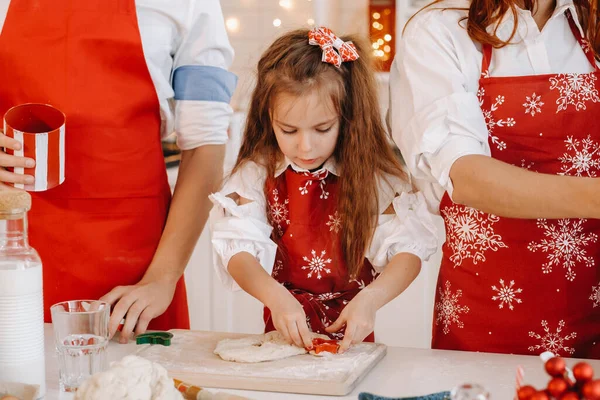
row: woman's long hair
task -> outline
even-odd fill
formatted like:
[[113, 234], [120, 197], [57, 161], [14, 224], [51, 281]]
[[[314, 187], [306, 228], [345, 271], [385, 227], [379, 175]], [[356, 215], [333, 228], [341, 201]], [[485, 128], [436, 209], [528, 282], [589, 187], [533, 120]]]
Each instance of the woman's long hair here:
[[[518, 19], [517, 7], [520, 6], [533, 12], [537, 6], [537, 0], [523, 0], [522, 4], [519, 0], [471, 0], [468, 10], [468, 16], [463, 19], [467, 19], [467, 31], [472, 40], [484, 44], [489, 44], [496, 48], [504, 47], [510, 43], [517, 31]], [[600, 11], [598, 8], [598, 0], [573, 0], [578, 13], [579, 19], [587, 40], [594, 51], [597, 59], [600, 55]], [[498, 38], [495, 30], [490, 33], [486, 30], [488, 26], [493, 26], [503, 19], [505, 14], [510, 11], [514, 22], [514, 26], [510, 37], [505, 41]], [[444, 1], [445, 0], [436, 0], [422, 8], [419, 12], [432, 7]], [[456, 9], [450, 7], [446, 9]]]
[[[365, 253], [373, 236], [378, 214], [378, 179], [388, 174], [405, 178], [401, 165], [392, 150], [383, 124], [377, 96], [376, 83], [371, 62], [369, 45], [354, 37], [342, 37], [344, 41], [353, 41], [360, 57], [355, 61], [342, 63], [340, 68], [322, 61], [321, 47], [308, 44], [308, 30], [295, 30], [280, 37], [264, 52], [258, 64], [257, 83], [252, 95], [250, 107], [241, 147], [232, 175], [248, 160], [266, 167], [267, 179], [272, 179], [277, 166], [282, 160], [282, 154], [278, 146], [272, 125], [271, 116], [277, 95], [283, 93], [298, 96], [308, 94], [315, 90], [330, 99], [340, 118], [340, 130], [334, 154], [339, 172], [339, 185], [338, 210], [342, 217], [341, 241], [342, 253], [347, 264], [349, 277], [355, 279], [364, 263]], [[269, 195], [265, 186], [265, 196]]]

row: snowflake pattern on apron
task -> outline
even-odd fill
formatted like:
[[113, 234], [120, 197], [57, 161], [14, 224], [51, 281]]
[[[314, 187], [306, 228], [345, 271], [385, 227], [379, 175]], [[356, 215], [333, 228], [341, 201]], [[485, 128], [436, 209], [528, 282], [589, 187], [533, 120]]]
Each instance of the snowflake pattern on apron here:
[[[276, 228], [273, 233], [273, 239], [278, 244], [278, 248], [273, 277], [287, 288], [303, 306], [309, 325], [314, 332], [328, 335], [333, 339], [343, 339], [343, 331], [328, 334], [325, 329], [337, 319], [343, 309], [354, 297], [361, 290], [374, 280], [377, 274], [366, 258], [358, 278], [350, 280], [347, 274], [347, 268], [343, 259], [339, 237], [341, 233], [341, 216], [337, 209], [338, 178], [324, 169], [314, 172], [296, 172], [290, 166], [284, 173], [267, 182], [269, 211]], [[274, 329], [269, 310], [265, 308], [264, 315], [266, 332]], [[286, 216], [274, 220], [274, 210], [279, 208], [283, 203], [286, 207], [284, 212], [278, 211], [277, 215]], [[373, 341], [375, 336], [372, 334], [364, 340]]]
[[[537, 354], [547, 350], [561, 355], [585, 358], [600, 358], [600, 307], [598, 260], [600, 256], [600, 220], [584, 219], [533, 220], [502, 218], [453, 203], [446, 192], [440, 204], [440, 213], [445, 221], [447, 236], [437, 284], [432, 344], [433, 348], [520, 354]], [[490, 46], [483, 46], [482, 74], [478, 94], [483, 114], [488, 127], [491, 156], [508, 164], [546, 174], [588, 177], [596, 177], [600, 166], [600, 109], [598, 69], [591, 50], [586, 53], [595, 72], [587, 74], [557, 74], [526, 76], [495, 77], [489, 68], [493, 51]], [[570, 27], [585, 52], [586, 46], [568, 10]]]

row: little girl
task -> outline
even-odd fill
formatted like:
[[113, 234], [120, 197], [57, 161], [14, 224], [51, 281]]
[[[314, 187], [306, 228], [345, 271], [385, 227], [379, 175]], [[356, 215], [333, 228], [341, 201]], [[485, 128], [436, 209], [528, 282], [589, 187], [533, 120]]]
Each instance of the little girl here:
[[366, 339], [372, 341], [376, 311], [405, 290], [420, 272], [421, 263], [437, 249], [434, 216], [429, 213], [422, 194], [409, 194], [411, 187], [391, 148], [382, 123], [368, 45], [338, 38], [327, 28], [292, 31], [277, 39], [261, 57], [240, 153], [229, 178], [220, 192], [212, 195], [211, 228], [215, 267], [222, 281], [232, 289], [243, 289], [264, 304], [265, 331], [277, 330], [291, 343], [312, 349], [311, 330], [341, 340], [340, 351]]

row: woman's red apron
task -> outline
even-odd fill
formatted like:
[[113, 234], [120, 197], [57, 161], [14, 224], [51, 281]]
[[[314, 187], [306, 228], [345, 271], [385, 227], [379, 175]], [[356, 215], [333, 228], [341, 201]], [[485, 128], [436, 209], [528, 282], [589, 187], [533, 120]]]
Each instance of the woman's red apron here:
[[[443, 249], [443, 258], [437, 285], [434, 315], [432, 344], [434, 348], [537, 355], [547, 350], [562, 356], [600, 358], [600, 221], [591, 219], [530, 220], [503, 218], [453, 203], [446, 193], [439, 208], [445, 222], [447, 239]], [[484, 46], [483, 71], [478, 94], [488, 129], [492, 157], [507, 163], [539, 173], [588, 177], [600, 176], [600, 75], [591, 50], [567, 12], [572, 31], [579, 41], [595, 71], [588, 74], [559, 74], [511, 77], [490, 77], [488, 72], [492, 54], [491, 46]]]
[[[66, 113], [66, 181], [60, 186], [45, 192], [33, 193], [33, 205], [29, 217], [30, 243], [39, 251], [44, 267], [44, 288], [45, 320], [50, 321], [49, 306], [59, 301], [101, 297], [118, 285], [133, 285], [141, 279], [153, 257], [164, 227], [170, 200], [170, 194], [160, 142], [160, 113], [157, 95], [146, 65], [137, 20], [135, 0], [55, 0], [51, 1], [12, 0], [0, 38], [0, 114], [19, 103], [38, 102], [51, 104]], [[174, 299], [168, 310], [150, 324], [153, 329], [186, 328], [190, 325], [183, 278], [178, 284]]]
[[[330, 334], [324, 329], [335, 322], [344, 308], [356, 295], [360, 290], [372, 282], [376, 274], [371, 264], [366, 260], [357, 279], [349, 280], [339, 238], [341, 230], [341, 217], [337, 210], [338, 188], [338, 178], [324, 169], [313, 173], [307, 172], [296, 172], [289, 166], [288, 169], [268, 184], [268, 207], [274, 230], [273, 237], [278, 246], [278, 251], [272, 275], [275, 279], [286, 287], [302, 305], [306, 314], [309, 327], [313, 332], [329, 335], [333, 339], [343, 339], [343, 330]], [[265, 308], [264, 316], [266, 333], [274, 329], [269, 309]], [[365, 340], [373, 341], [375, 336], [371, 333]]]

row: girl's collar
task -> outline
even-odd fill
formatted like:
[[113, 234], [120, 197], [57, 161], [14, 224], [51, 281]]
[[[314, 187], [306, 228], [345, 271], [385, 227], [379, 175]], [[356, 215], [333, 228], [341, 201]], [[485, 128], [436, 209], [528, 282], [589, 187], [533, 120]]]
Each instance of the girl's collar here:
[[[286, 157], [284, 159], [278, 166], [275, 172], [275, 177], [277, 177], [283, 173], [287, 168], [291, 166], [294, 171], [303, 173], [304, 172], [312, 172], [298, 166]], [[328, 172], [333, 174], [339, 176], [337, 169], [337, 164], [333, 156], [326, 160], [322, 167], [317, 171], [312, 171], [314, 172], [318, 172], [323, 170], [327, 170]]]

